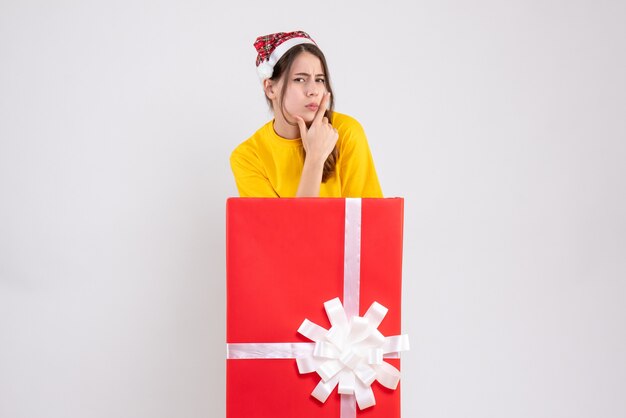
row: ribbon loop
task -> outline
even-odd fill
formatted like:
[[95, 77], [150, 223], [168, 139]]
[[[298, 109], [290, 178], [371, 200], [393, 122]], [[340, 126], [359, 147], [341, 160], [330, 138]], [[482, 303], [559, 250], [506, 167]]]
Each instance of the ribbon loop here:
[[341, 303], [340, 299], [337, 297], [324, 303], [324, 306], [326, 311], [332, 327], [344, 328], [348, 328], [348, 320], [343, 306]]
[[348, 327], [332, 327], [329, 331], [326, 336], [326, 340], [330, 342], [340, 349], [343, 349], [344, 342], [346, 339], [348, 331]]
[[326, 329], [312, 322], [307, 319], [304, 319], [297, 332], [309, 339], [313, 341], [321, 341], [325, 339], [328, 332]]
[[350, 395], [354, 394], [356, 385], [355, 378], [354, 374], [344, 370], [342, 370], [339, 378], [338, 393], [344, 395]]
[[320, 365], [321, 365], [321, 361], [313, 357], [309, 356], [309, 357], [300, 358], [296, 358], [296, 363], [300, 374], [305, 374], [315, 372]]
[[350, 321], [350, 331], [347, 338], [350, 343], [354, 343], [362, 341], [366, 338], [371, 334], [370, 323], [366, 318], [362, 317], [352, 317]]
[[385, 336], [376, 329], [373, 329], [366, 339], [364, 340], [364, 344], [368, 346], [372, 346], [376, 347], [383, 346], [385, 342]]
[[372, 384], [376, 379], [377, 374], [372, 367], [362, 363], [354, 370], [355, 375], [358, 377], [361, 382], [368, 386]]
[[368, 354], [367, 363], [370, 364], [381, 364], [383, 361], [383, 353], [384, 355], [383, 349], [379, 348], [375, 348], [377, 349], [370, 349], [368, 350]]
[[408, 335], [404, 334], [402, 335], [387, 337], [385, 339], [383, 347], [383, 354], [405, 351], [409, 351], [410, 347]]
[[396, 389], [400, 379], [400, 372], [393, 366], [388, 363], [384, 362], [381, 364], [372, 366], [376, 373], [376, 379], [384, 386], [389, 389], [395, 390]]
[[365, 385], [357, 381], [355, 389], [355, 395], [358, 406], [360, 410], [368, 408], [375, 405], [376, 403], [374, 395], [371, 386]]
[[341, 356], [340, 361], [346, 366], [350, 369], [352, 370], [358, 365], [361, 360], [361, 359], [355, 352], [350, 350], [351, 351], [347, 351]]
[[332, 379], [328, 382], [320, 381], [311, 394], [315, 398], [321, 402], [324, 403], [337, 385], [340, 378], [336, 377], [336, 378]]
[[345, 366], [338, 360], [330, 360], [325, 362], [319, 367], [317, 371], [324, 382], [328, 381], [337, 375]]
[[320, 358], [332, 359], [336, 359], [340, 357], [341, 353], [333, 344], [326, 342], [320, 341], [315, 344], [315, 347], [313, 352], [313, 356]]
[[365, 312], [364, 318], [367, 318], [373, 326], [374, 328], [378, 327], [386, 315], [388, 311], [388, 309], [382, 305], [375, 301], [372, 304], [366, 313]]

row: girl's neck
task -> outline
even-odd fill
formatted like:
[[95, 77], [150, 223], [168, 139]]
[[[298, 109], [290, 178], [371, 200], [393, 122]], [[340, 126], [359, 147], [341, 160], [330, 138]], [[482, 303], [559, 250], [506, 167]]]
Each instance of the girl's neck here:
[[288, 139], [299, 139], [301, 136], [299, 131], [299, 127], [297, 125], [293, 126], [288, 123], [279, 113], [275, 118], [273, 124], [273, 128], [276, 134], [283, 138]]

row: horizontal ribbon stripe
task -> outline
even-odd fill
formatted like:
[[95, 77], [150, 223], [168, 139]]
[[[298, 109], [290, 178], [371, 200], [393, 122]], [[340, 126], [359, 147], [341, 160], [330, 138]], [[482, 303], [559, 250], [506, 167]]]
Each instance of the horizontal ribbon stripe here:
[[[227, 344], [227, 359], [268, 359], [272, 358], [277, 359], [302, 359], [312, 354], [315, 347], [315, 343], [308, 343], [231, 343]], [[400, 358], [400, 353], [395, 352], [383, 354], [383, 358], [395, 359]]]
[[232, 343], [227, 345], [227, 359], [294, 359], [309, 356], [313, 353], [315, 343]]

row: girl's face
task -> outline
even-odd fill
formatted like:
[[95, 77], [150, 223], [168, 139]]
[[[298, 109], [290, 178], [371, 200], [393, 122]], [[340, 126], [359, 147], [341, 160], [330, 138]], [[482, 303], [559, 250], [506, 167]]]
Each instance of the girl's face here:
[[318, 110], [321, 101], [326, 90], [326, 80], [321, 61], [314, 55], [308, 52], [302, 52], [296, 58], [293, 63], [289, 74], [285, 74], [277, 85], [277, 90], [276, 98], [272, 100], [274, 109], [275, 118], [282, 118], [279, 101], [281, 88], [285, 90], [283, 106], [288, 122], [295, 123], [296, 119], [292, 116], [298, 115], [307, 123], [312, 122]]

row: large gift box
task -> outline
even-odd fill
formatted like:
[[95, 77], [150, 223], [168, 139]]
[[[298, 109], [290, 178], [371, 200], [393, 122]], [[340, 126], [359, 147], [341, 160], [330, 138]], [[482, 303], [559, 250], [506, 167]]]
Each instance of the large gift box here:
[[261, 198], [232, 198], [227, 201], [227, 364], [226, 410], [228, 418], [349, 418], [353, 417], [400, 418], [399, 352], [408, 349], [408, 339], [401, 335], [401, 294], [403, 203], [401, 198], [379, 199], [305, 198], [282, 199]]

